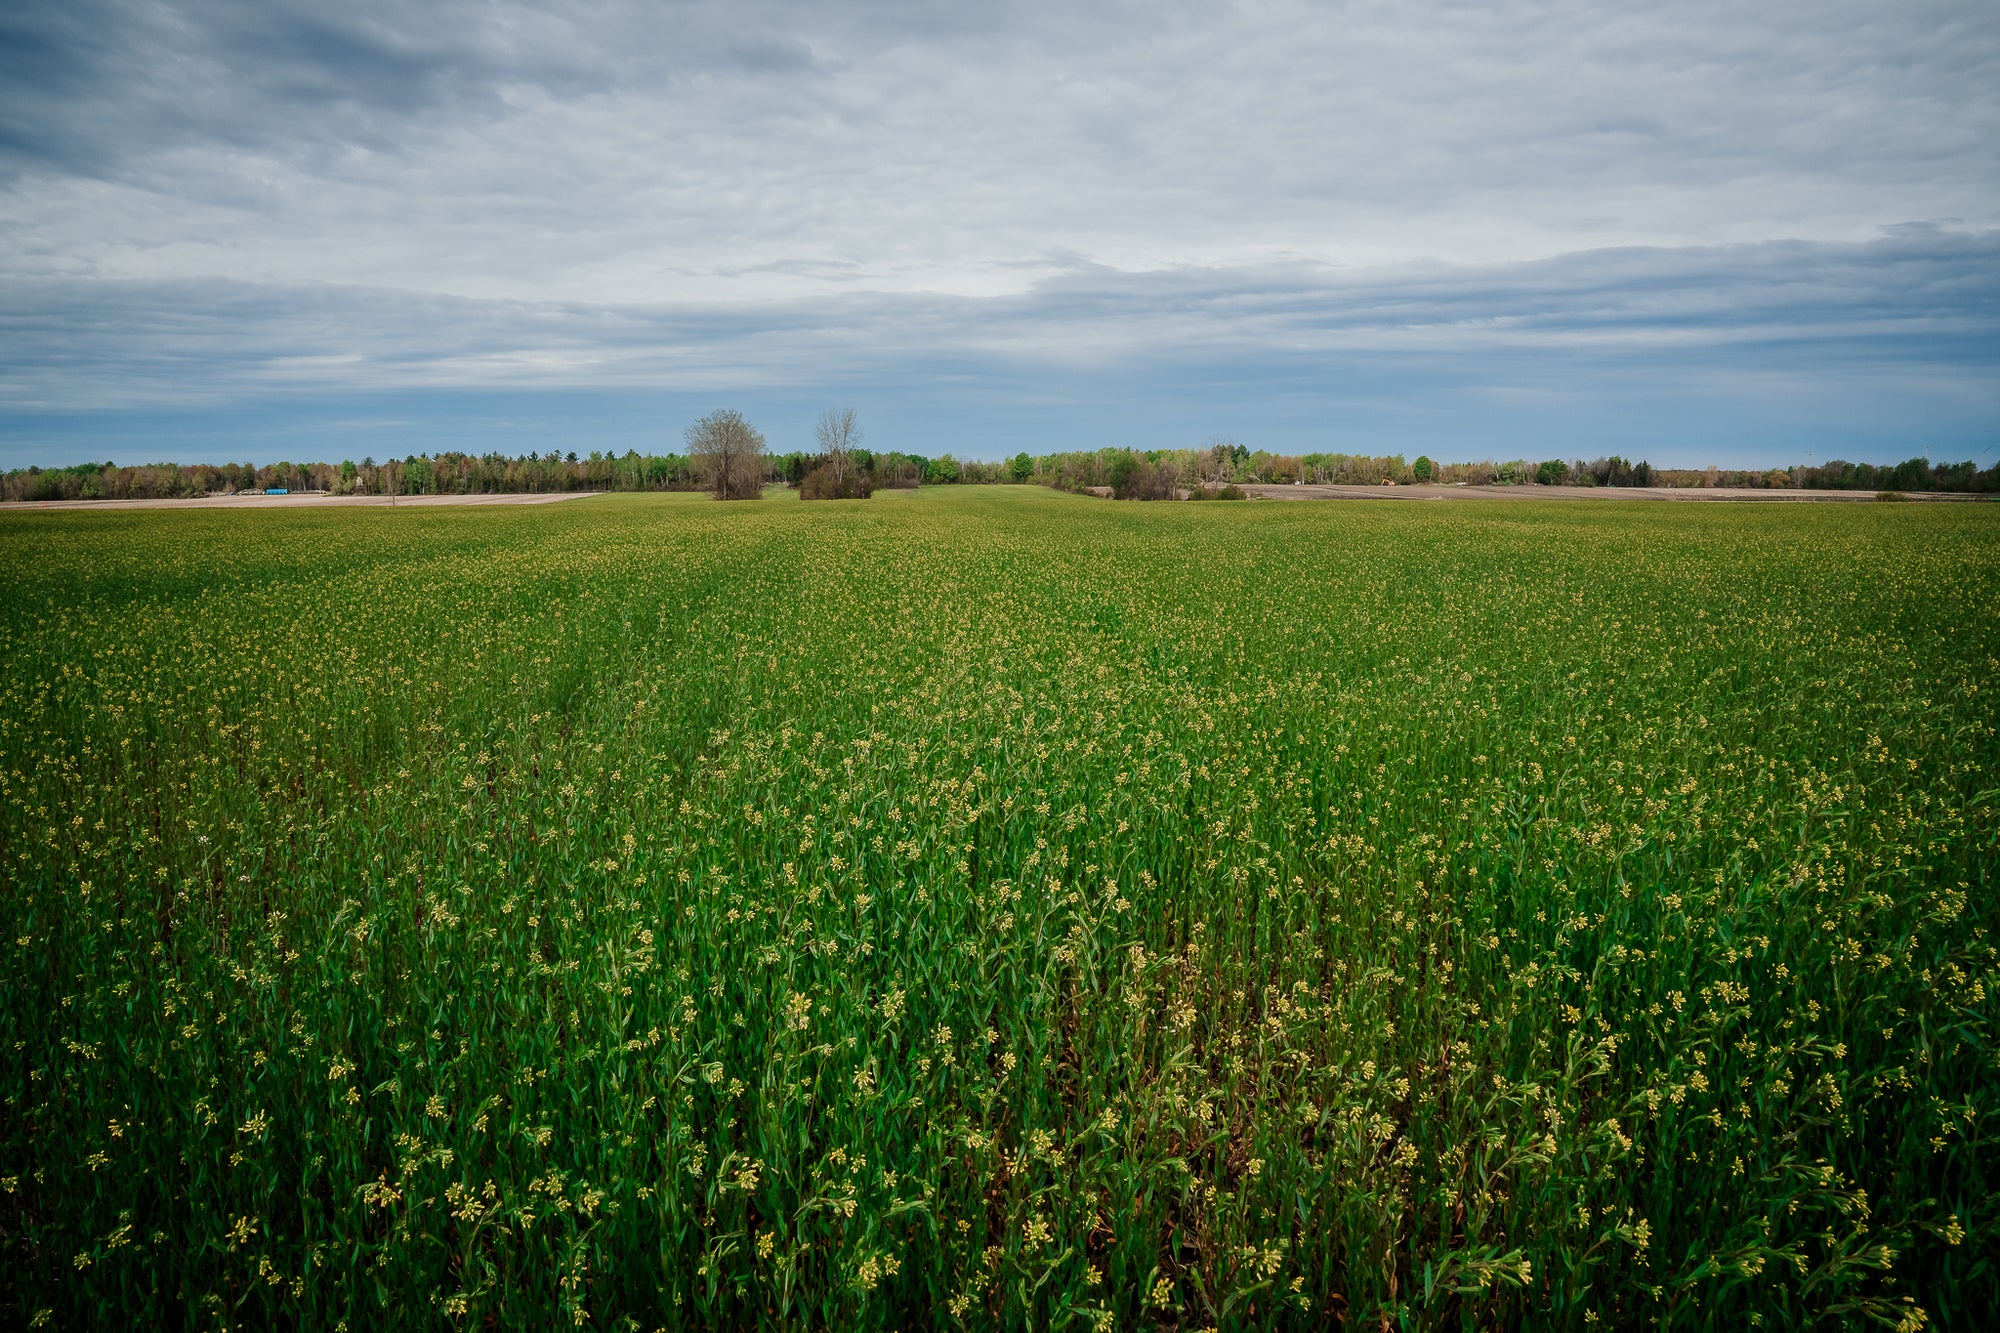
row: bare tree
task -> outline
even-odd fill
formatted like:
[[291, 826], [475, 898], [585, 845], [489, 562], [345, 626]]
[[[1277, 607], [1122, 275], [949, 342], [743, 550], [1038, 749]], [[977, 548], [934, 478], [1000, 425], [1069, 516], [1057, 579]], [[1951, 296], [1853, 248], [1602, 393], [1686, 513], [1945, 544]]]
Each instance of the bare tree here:
[[1198, 470], [1206, 480], [1219, 484], [1228, 479], [1232, 473], [1238, 458], [1247, 452], [1233, 437], [1226, 435], [1215, 435], [1205, 442], [1198, 457]]
[[849, 475], [853, 465], [851, 454], [864, 436], [853, 408], [827, 409], [820, 417], [815, 428], [816, 440], [820, 450], [826, 457], [834, 494], [844, 498], [852, 488]]
[[702, 418], [687, 429], [686, 438], [690, 456], [718, 500], [762, 498], [764, 438], [738, 411], [721, 409]]

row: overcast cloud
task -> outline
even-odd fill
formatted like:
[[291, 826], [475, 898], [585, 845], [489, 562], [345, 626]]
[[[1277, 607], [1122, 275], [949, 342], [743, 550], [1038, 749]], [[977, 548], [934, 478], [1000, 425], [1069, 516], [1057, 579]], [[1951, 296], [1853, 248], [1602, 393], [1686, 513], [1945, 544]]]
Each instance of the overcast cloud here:
[[378, 453], [426, 448], [662, 447], [687, 414], [726, 402], [770, 423], [775, 444], [824, 402], [856, 402], [880, 445], [980, 455], [1105, 443], [1185, 445], [1220, 430], [1275, 448], [1427, 448], [1456, 457], [1649, 449], [1658, 462], [1785, 462], [1805, 454], [1995, 456], [2000, 399], [2000, 7], [1971, 3], [1330, 5], [558, 4], [16, 3], [0, 15], [0, 461]]

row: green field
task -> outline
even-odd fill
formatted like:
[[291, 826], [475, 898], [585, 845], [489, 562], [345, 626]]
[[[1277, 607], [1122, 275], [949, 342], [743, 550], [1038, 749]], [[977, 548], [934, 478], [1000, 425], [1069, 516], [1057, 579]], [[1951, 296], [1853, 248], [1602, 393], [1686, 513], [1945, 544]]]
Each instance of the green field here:
[[1996, 967], [2000, 507], [1491, 503], [1122, 505], [1018, 487], [980, 486], [830, 505], [615, 495], [545, 508], [16, 514], [0, 517], [0, 1325], [66, 1328], [1072, 1328], [1885, 1325], [1977, 1328], [2000, 1306], [2000, 967]]

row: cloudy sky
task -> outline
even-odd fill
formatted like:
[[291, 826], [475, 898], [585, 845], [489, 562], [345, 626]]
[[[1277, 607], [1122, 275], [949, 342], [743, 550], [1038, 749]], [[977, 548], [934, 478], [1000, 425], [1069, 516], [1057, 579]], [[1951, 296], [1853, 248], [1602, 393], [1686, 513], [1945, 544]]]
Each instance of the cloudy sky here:
[[0, 13], [0, 463], [356, 457], [443, 449], [668, 449], [695, 414], [734, 405], [792, 448], [824, 405], [857, 406], [874, 445], [974, 457], [1105, 444], [1192, 445], [1219, 433], [1279, 451], [1327, 449], [1468, 458], [1623, 453], [1678, 465], [1908, 457], [2000, 459], [2000, 9], [1992, 0], [1398, 3], [467, 3], [358, 0], [12, 0]]

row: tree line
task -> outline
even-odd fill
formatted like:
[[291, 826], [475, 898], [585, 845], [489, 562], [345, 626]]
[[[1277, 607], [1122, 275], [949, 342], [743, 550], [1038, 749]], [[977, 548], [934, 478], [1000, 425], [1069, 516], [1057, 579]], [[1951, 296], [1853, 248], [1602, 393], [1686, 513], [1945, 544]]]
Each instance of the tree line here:
[[514, 456], [447, 451], [396, 458], [305, 462], [190, 464], [166, 462], [138, 465], [90, 462], [47, 468], [33, 466], [0, 473], [0, 501], [175, 499], [278, 490], [336, 495], [400, 496], [609, 491], [707, 491], [741, 499], [774, 484], [805, 488], [807, 476], [836, 459], [832, 497], [863, 496], [875, 489], [1023, 480], [1017, 465], [960, 460], [948, 452], [933, 458], [903, 451], [872, 451], [862, 446], [859, 420], [850, 408], [823, 416], [815, 433], [816, 450], [771, 454], [761, 433], [737, 412], [721, 411], [705, 416], [685, 431], [686, 451], [662, 454], [551, 451]]
[[712, 412], [685, 430], [685, 452], [658, 454], [555, 451], [510, 456], [449, 451], [376, 461], [116, 465], [110, 462], [12, 470], [0, 475], [0, 501], [167, 499], [274, 490], [345, 495], [419, 495], [607, 491], [708, 491], [720, 498], [754, 498], [772, 484], [794, 487], [806, 499], [861, 499], [878, 490], [924, 485], [1029, 483], [1131, 499], [1236, 498], [1246, 484], [1609, 486], [1796, 488], [1912, 492], [2000, 493], [2000, 463], [1982, 470], [1970, 461], [1936, 465], [1920, 456], [1892, 466], [1844, 462], [1761, 470], [1660, 468], [1614, 455], [1590, 460], [1439, 462], [1423, 456], [1330, 453], [1276, 454], [1219, 437], [1193, 449], [1063, 451], [990, 462], [869, 449], [853, 409], [834, 409], [819, 418], [811, 449], [772, 453], [763, 435], [737, 411]]
[[277, 489], [345, 495], [402, 495], [566, 492], [602, 490], [693, 490], [702, 484], [684, 455], [608, 455], [594, 451], [582, 459], [576, 454], [476, 455], [449, 451], [400, 459], [298, 463], [152, 464], [122, 467], [108, 462], [10, 471], [0, 477], [0, 500], [27, 500], [187, 498]]
[[2000, 463], [1981, 471], [1971, 462], [1937, 465], [1918, 457], [1893, 466], [1831, 462], [1825, 465], [1762, 469], [1673, 469], [1613, 456], [1584, 460], [1441, 462], [1422, 456], [1329, 453], [1275, 454], [1223, 438], [1193, 449], [1071, 451], [1032, 459], [1032, 479], [1066, 490], [1099, 492], [1130, 499], [1212, 498], [1248, 484], [1387, 485], [1434, 484], [1458, 485], [1798, 489], [1849, 489], [1879, 491], [2000, 493]]

